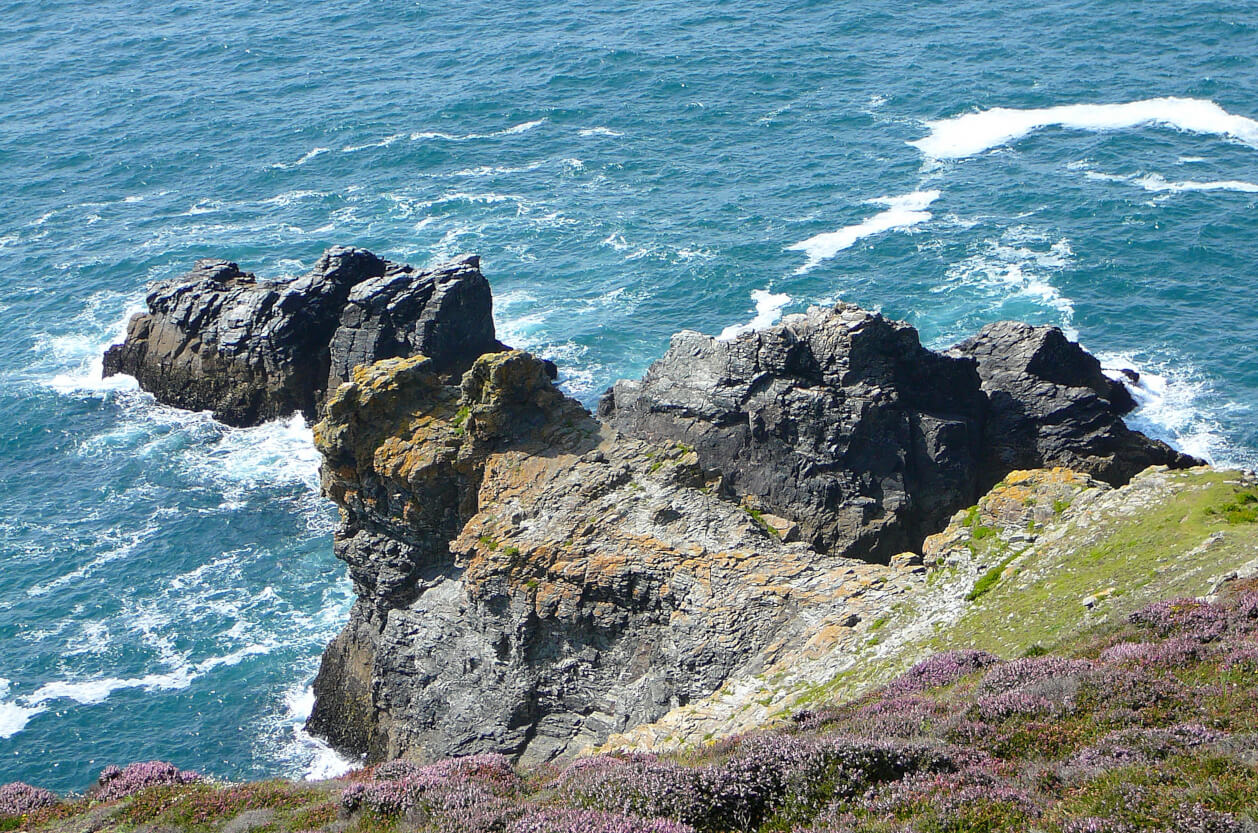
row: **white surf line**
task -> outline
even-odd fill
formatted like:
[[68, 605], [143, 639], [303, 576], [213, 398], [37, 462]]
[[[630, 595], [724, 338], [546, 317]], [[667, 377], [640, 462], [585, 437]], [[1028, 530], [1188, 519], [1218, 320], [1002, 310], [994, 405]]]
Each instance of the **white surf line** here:
[[755, 304], [755, 316], [745, 324], [728, 326], [717, 336], [717, 340], [728, 341], [746, 333], [772, 326], [780, 319], [782, 310], [792, 299], [788, 294], [773, 293], [766, 290], [759, 289], [751, 291], [751, 297]]
[[863, 239], [892, 230], [906, 229], [929, 221], [933, 215], [926, 209], [941, 195], [939, 190], [913, 191], [904, 195], [883, 197], [867, 200], [867, 204], [885, 205], [887, 209], [858, 224], [847, 226], [834, 231], [816, 235], [787, 247], [787, 251], [804, 251], [808, 256], [808, 261], [796, 270], [795, 274], [805, 273], [821, 262], [832, 257]]
[[1258, 184], [1242, 180], [1197, 181], [1193, 180], [1179, 181], [1171, 181], [1156, 173], [1129, 175], [1117, 175], [1086, 170], [1085, 175], [1089, 180], [1130, 184], [1155, 193], [1209, 192], [1222, 191], [1246, 193], [1258, 193]]
[[1258, 184], [1240, 180], [1202, 181], [1194, 181], [1190, 180], [1177, 182], [1167, 180], [1159, 174], [1154, 173], [1130, 180], [1134, 184], [1148, 191], [1177, 193], [1184, 192], [1192, 192], [1227, 191], [1247, 193], [1258, 193]]
[[1229, 137], [1258, 150], [1258, 121], [1230, 113], [1212, 101], [1178, 97], [1163, 97], [1116, 104], [1077, 104], [1035, 109], [995, 108], [927, 122], [928, 136], [908, 143], [931, 159], [938, 160], [966, 158], [1015, 141], [1036, 130], [1053, 126], [1097, 132], [1148, 126], [1168, 127], [1194, 133]]

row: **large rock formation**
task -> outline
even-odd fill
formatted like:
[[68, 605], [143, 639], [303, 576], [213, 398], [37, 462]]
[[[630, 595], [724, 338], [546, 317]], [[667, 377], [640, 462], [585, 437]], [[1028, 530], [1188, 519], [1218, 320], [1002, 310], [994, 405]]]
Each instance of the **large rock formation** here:
[[914, 585], [923, 540], [1016, 467], [1064, 465], [1117, 485], [1151, 463], [1177, 467], [1197, 462], [1126, 428], [1120, 416], [1133, 405], [1122, 386], [1105, 378], [1096, 361], [1054, 329], [996, 324], [944, 355], [926, 350], [911, 327], [845, 304], [788, 317], [779, 325], [726, 342], [683, 332], [640, 382], [620, 382], [600, 403], [601, 422], [553, 386], [553, 365], [502, 346], [494, 337], [489, 289], [473, 257], [423, 273], [356, 249], [332, 249], [306, 277], [287, 283], [265, 283], [223, 261], [202, 261], [189, 276], [157, 286], [122, 344], [108, 351], [105, 370], [133, 374], [165, 403], [212, 410], [225, 421], [244, 425], [295, 411], [324, 417], [315, 427], [324, 490], [343, 510], [334, 552], [348, 564], [358, 597], [347, 626], [323, 655], [310, 727], [342, 749], [375, 758], [445, 756], [495, 750], [538, 762], [569, 754], [704, 699], [726, 686], [850, 643], [851, 629], [887, 588]]
[[[541, 361], [518, 351], [481, 356], [456, 388], [425, 358], [395, 359], [361, 367], [331, 396], [314, 436], [324, 457], [323, 488], [344, 510], [335, 553], [349, 564], [359, 598], [347, 627], [323, 657], [310, 729], [372, 759], [443, 756], [497, 750], [534, 762], [569, 754], [712, 694], [730, 681], [746, 680], [845, 639], [842, 635], [865, 616], [868, 598], [918, 570], [912, 557], [888, 557], [913, 548], [1021, 460], [1073, 463], [1100, 474], [1150, 462], [1181, 465], [1192, 461], [1125, 428], [1117, 414], [1128, 405], [1084, 352], [1051, 329], [1009, 329], [1017, 358], [999, 364], [999, 328], [983, 334], [990, 353], [965, 344], [955, 356], [924, 350], [912, 328], [847, 305], [789, 317], [780, 325], [727, 343], [685, 332], [640, 383], [620, 383], [601, 403], [602, 423], [554, 388]], [[1022, 402], [1016, 411], [994, 407], [997, 399]], [[1015, 454], [987, 453], [991, 441]]]
[[690, 331], [676, 335], [668, 352], [638, 381], [620, 381], [600, 402], [599, 415], [626, 434], [657, 442], [680, 442], [695, 447], [702, 467], [721, 476], [724, 493], [797, 522], [813, 547], [881, 561], [903, 550], [915, 550], [958, 509], [968, 506], [1012, 469], [1064, 464], [1118, 486], [1149, 465], [1187, 466], [1197, 462], [1126, 427], [1120, 417], [1134, 405], [1124, 386], [1105, 377], [1097, 360], [1054, 328], [1011, 323], [994, 324], [942, 356], [923, 348], [913, 327], [846, 304], [786, 318], [781, 325], [725, 342]]
[[129, 374], [164, 403], [195, 410], [212, 410], [216, 418], [231, 425], [251, 425], [300, 411], [313, 420], [327, 391], [348, 380], [352, 367], [380, 359], [418, 354], [429, 356], [443, 373], [459, 375], [482, 353], [504, 349], [495, 339], [491, 293], [474, 256], [426, 271], [390, 262], [362, 249], [338, 247], [326, 251], [308, 275], [288, 282], [264, 282], [224, 260], [201, 260], [189, 274], [155, 285], [146, 300], [148, 311], [132, 318], [125, 342], [108, 349], [104, 361], [104, 375]]
[[1083, 472], [1117, 487], [1152, 464], [1184, 468], [1201, 462], [1128, 428], [1120, 418], [1136, 406], [1130, 394], [1120, 382], [1106, 377], [1098, 360], [1064, 335], [1060, 328], [999, 321], [983, 328], [978, 335], [955, 346], [947, 355], [974, 359], [988, 403], [983, 439], [982, 479], [986, 488], [1012, 470], [1057, 465]]
[[602, 425], [553, 386], [541, 362], [522, 352], [484, 355], [464, 377], [461, 388], [446, 386], [425, 358], [389, 360], [355, 370], [353, 381], [333, 394], [314, 436], [324, 456], [324, 489], [344, 509], [335, 552], [348, 562], [359, 598], [347, 627], [324, 655], [310, 729], [372, 759], [458, 755], [496, 749], [535, 762], [573, 753], [710, 693], [731, 677], [753, 674], [781, 650], [807, 642], [818, 629], [847, 619], [846, 602], [886, 569], [855, 560], [817, 556], [804, 542], [786, 543], [764, 521], [710, 490], [691, 450], [628, 439]]

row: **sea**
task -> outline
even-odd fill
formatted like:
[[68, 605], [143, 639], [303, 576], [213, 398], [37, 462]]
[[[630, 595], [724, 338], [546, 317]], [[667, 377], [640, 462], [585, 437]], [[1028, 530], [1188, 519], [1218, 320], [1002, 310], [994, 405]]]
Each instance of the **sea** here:
[[0, 783], [19, 779], [62, 791], [83, 791], [105, 765], [161, 758], [224, 779], [328, 776], [353, 765], [302, 731], [320, 651], [346, 620], [353, 590], [330, 549], [336, 509], [320, 495], [310, 428], [298, 417], [243, 430], [158, 404], [126, 377], [101, 379], [101, 354], [143, 305], [148, 283], [178, 275], [203, 256], [227, 258], [267, 279], [299, 276], [332, 244], [353, 244], [421, 267], [475, 251], [492, 286], [500, 339], [557, 361], [564, 390], [590, 405], [613, 380], [639, 376], [682, 328], [729, 337], [814, 305], [847, 300], [912, 323], [930, 347], [945, 347], [1000, 318], [1059, 325], [1112, 368], [1138, 369], [1136, 426], [1219, 465], [1258, 465], [1258, 3], [1205, 0], [954, 0], [653, 0], [649, 3], [579, 0], [260, 0], [8, 0], [0, 5], [0, 763]]

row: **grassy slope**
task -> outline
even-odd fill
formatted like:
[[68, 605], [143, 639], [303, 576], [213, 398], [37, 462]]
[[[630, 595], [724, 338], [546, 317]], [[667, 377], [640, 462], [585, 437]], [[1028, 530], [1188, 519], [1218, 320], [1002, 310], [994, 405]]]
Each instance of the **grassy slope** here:
[[[523, 809], [555, 805], [672, 815], [700, 830], [807, 830], [891, 833], [913, 826], [924, 832], [1043, 829], [1057, 831], [1157, 829], [1239, 831], [1244, 820], [1258, 823], [1258, 600], [1251, 619], [1227, 607], [1227, 633], [1202, 637], [1198, 622], [1161, 628], [1127, 623], [1128, 614], [1159, 598], [1210, 593], [1222, 576], [1258, 559], [1258, 498], [1252, 482], [1234, 472], [1200, 471], [1162, 474], [1171, 489], [1149, 490], [1148, 500], [1093, 496], [1070, 509], [1057, 497], [1034, 545], [1021, 552], [988, 523], [993, 498], [962, 518], [946, 559], [922, 579], [924, 591], [963, 602], [938, 615], [937, 627], [905, 631], [904, 624], [922, 619], [921, 599], [903, 598], [866, 628], [865, 660], [806, 695], [810, 715], [780, 731], [637, 764], [609, 757], [594, 782], [546, 768], [489, 784], [475, 813], [413, 801], [404, 812], [370, 799], [351, 812], [342, 807], [342, 792], [355, 783], [412, 797], [421, 794], [407, 780], [375, 782], [370, 771], [345, 780], [312, 785], [273, 781], [241, 785], [185, 785], [148, 788], [127, 799], [103, 803], [81, 798], [27, 815], [0, 816], [0, 829], [248, 831], [511, 830]], [[875, 684], [934, 650], [983, 649], [1006, 659], [1049, 652], [1096, 662], [1094, 672], [993, 706], [983, 669], [966, 671], [940, 685], [866, 693]], [[891, 777], [850, 750], [832, 761], [812, 748], [867, 742], [946, 746], [947, 772]], [[821, 764], [791, 783], [770, 780], [738, 793], [761, 795], [758, 806], [704, 816], [730, 799], [712, 785], [722, 778], [758, 778], [756, 767], [784, 773], [799, 765], [801, 742]], [[646, 830], [635, 821], [556, 819], [520, 830]], [[1209, 744], [1187, 745], [1155, 733], [1184, 724], [1218, 733]], [[1080, 767], [1079, 754], [1123, 744], [1135, 750], [1127, 759]], [[1148, 642], [1151, 659], [1104, 658], [1103, 650], [1124, 642]], [[1048, 499], [1013, 482], [994, 491], [1027, 504]], [[649, 793], [657, 788], [674, 798], [658, 802]], [[676, 802], [697, 789], [693, 804]]]

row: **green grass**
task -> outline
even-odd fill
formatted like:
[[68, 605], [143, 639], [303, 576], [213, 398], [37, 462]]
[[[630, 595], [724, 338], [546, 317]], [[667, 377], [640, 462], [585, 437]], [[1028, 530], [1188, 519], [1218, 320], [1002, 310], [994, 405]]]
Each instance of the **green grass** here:
[[1004, 571], [1016, 556], [1010, 555], [998, 564], [989, 569], [986, 573], [977, 580], [973, 588], [966, 596], [967, 601], [975, 601], [994, 588], [999, 581]]

